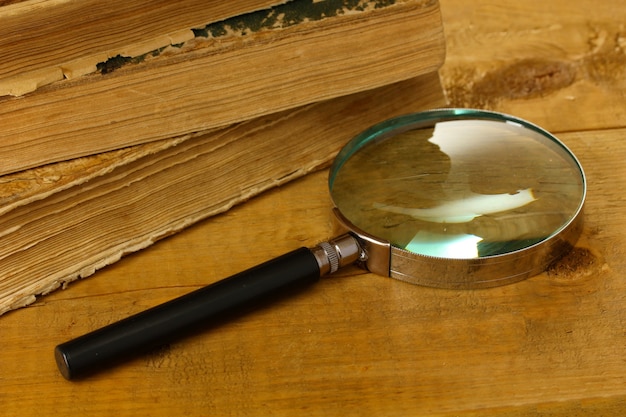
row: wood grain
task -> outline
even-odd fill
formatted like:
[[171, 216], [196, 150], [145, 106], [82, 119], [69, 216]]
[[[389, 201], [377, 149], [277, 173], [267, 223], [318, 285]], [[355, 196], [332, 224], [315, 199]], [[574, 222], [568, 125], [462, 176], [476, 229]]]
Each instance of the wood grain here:
[[451, 105], [495, 109], [529, 119], [551, 130], [557, 131], [621, 127], [626, 116], [624, 104], [626, 100], [626, 34], [623, 23], [626, 19], [626, 9], [609, 2], [596, 2], [591, 9], [584, 2], [558, 1], [530, 1], [498, 3], [490, 0], [480, 0], [469, 3], [459, 3], [452, 7], [443, 7], [448, 55], [442, 75]]
[[[518, 284], [481, 291], [454, 291], [429, 289], [367, 274], [357, 269], [349, 269], [294, 298], [179, 343], [85, 381], [70, 384], [57, 373], [52, 358], [52, 346], [61, 341], [216, 280], [301, 245], [309, 245], [332, 234], [325, 174], [320, 172], [270, 192], [128, 258], [93, 277], [0, 319], [3, 350], [0, 366], [0, 397], [4, 415], [119, 415], [361, 415], [496, 416], [622, 416], [626, 405], [626, 281], [626, 208], [621, 191], [626, 189], [624, 104], [622, 79], [615, 79], [602, 88], [581, 71], [574, 84], [549, 91], [539, 97], [494, 98], [489, 108], [515, 106], [524, 116], [553, 130], [577, 154], [588, 176], [589, 188], [584, 234], [572, 254], [548, 272]], [[575, 47], [586, 48], [590, 20], [600, 28], [618, 27], [611, 38], [619, 39], [622, 9], [611, 4], [612, 13], [598, 15], [604, 4], [585, 0], [545, 2], [441, 0], [450, 48], [442, 76], [451, 98], [460, 83], [454, 68], [469, 69], [474, 58], [477, 68], [506, 68], [523, 49], [526, 58], [544, 57], [557, 46], [566, 51], [561, 60], [575, 60]], [[563, 89], [576, 88], [576, 100], [561, 108]], [[472, 101], [471, 87], [487, 73], [472, 74], [466, 99]], [[551, 31], [532, 35], [542, 22], [550, 22]]]
[[[575, 408], [588, 406], [588, 398], [624, 398], [623, 353], [624, 282], [619, 278], [624, 270], [624, 206], [610, 203], [614, 188], [623, 186], [624, 129], [565, 134], [562, 139], [580, 155], [590, 178], [586, 232], [577, 249], [590, 251], [583, 265], [566, 258], [560, 268], [518, 284], [484, 291], [445, 291], [415, 286], [350, 269], [325, 280], [312, 290], [204, 334], [168, 346], [152, 354], [80, 383], [66, 383], [58, 374], [52, 360], [51, 345], [216, 280], [300, 245], [309, 245], [332, 234], [325, 177], [321, 172], [266, 194], [205, 223], [99, 273], [97, 277], [73, 285], [71, 289], [47, 296], [33, 307], [10, 313], [0, 321], [7, 356], [32, 358], [30, 362], [2, 361], [3, 390], [13, 390], [28, 382], [32, 389], [4, 408], [7, 415], [24, 413], [24, 407], [75, 409], [74, 400], [98, 392], [116, 398], [115, 405], [104, 399], [81, 404], [82, 409], [95, 415], [113, 412], [151, 414], [157, 402], [160, 413], [290, 414], [294, 413], [360, 415], [365, 410], [373, 414], [462, 415], [463, 410], [505, 410], [511, 407], [552, 409], [552, 403], [567, 402]], [[610, 153], [592, 150], [597, 141], [615, 141]], [[29, 341], [51, 332], [55, 335], [36, 345]], [[45, 390], [45, 397], [32, 392]]]

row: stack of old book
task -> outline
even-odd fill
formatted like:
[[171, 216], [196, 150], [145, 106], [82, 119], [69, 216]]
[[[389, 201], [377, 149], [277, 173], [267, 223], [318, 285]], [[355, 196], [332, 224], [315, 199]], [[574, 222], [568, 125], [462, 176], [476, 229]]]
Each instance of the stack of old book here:
[[38, 296], [69, 283], [200, 220], [215, 215], [259, 193], [326, 166], [343, 144], [367, 126], [393, 116], [443, 104], [437, 71], [444, 59], [444, 39], [437, 0], [236, 0], [230, 1], [170, 0], [15, 0], [0, 2], [0, 178], [0, 314], [32, 302]]

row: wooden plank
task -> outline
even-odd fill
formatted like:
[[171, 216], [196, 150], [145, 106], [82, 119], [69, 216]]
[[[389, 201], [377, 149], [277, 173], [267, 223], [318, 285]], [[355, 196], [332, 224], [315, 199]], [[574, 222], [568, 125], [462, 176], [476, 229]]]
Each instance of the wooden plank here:
[[591, 179], [585, 233], [577, 248], [579, 257], [567, 258], [553, 271], [514, 285], [479, 291], [455, 291], [424, 288], [350, 269], [324, 280], [310, 291], [193, 338], [170, 345], [157, 352], [84, 381], [68, 384], [57, 372], [52, 359], [52, 345], [231, 274], [295, 247], [312, 244], [333, 234], [325, 173], [319, 172], [268, 193], [100, 272], [97, 278], [73, 284], [70, 290], [53, 293], [29, 308], [6, 314], [0, 321], [7, 360], [0, 362], [4, 396], [16, 399], [3, 406], [4, 415], [30, 415], [54, 408], [60, 416], [75, 412], [77, 400], [90, 415], [154, 413], [167, 416], [173, 413], [245, 415], [251, 413], [293, 415], [305, 408], [308, 415], [408, 415], [526, 415], [515, 410], [537, 411], [537, 415], [553, 415], [551, 410], [585, 410], [592, 414], [594, 409], [620, 411], [606, 402], [626, 399], [626, 373], [623, 350], [624, 292], [626, 208], [616, 200], [614, 190], [626, 188], [624, 129], [563, 134], [563, 140], [580, 155]]
[[597, 2], [590, 6], [580, 0], [575, 7], [571, 1], [529, 2], [503, 2], [491, 0], [471, 1], [448, 0], [442, 1], [446, 33], [448, 58], [442, 72], [444, 87], [451, 105], [456, 106], [496, 109], [523, 117], [554, 131], [606, 128], [622, 126], [626, 115], [626, 37], [623, 24], [626, 19], [626, 8], [610, 2]]

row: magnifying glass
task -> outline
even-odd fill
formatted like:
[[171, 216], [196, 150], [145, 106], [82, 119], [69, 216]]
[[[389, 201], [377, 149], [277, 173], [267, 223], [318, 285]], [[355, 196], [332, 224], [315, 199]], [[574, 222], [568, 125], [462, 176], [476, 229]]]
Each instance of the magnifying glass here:
[[61, 373], [68, 380], [80, 378], [169, 342], [199, 328], [206, 328], [287, 290], [303, 288], [347, 265], [357, 264], [374, 273], [425, 286], [462, 289], [484, 288], [513, 283], [540, 273], [574, 246], [582, 230], [582, 210], [586, 192], [586, 181], [582, 167], [571, 151], [554, 136], [537, 126], [521, 119], [500, 113], [466, 109], [443, 109], [401, 116], [373, 126], [350, 141], [339, 153], [330, 169], [329, 186], [335, 214], [344, 234], [311, 248], [301, 248], [273, 260], [57, 346], [54, 356]]

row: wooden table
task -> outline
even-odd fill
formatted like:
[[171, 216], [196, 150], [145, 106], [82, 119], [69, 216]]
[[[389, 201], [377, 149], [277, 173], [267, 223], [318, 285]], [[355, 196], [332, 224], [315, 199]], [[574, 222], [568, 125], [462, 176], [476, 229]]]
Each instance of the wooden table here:
[[451, 105], [483, 107], [514, 113], [553, 131], [577, 154], [587, 173], [589, 184], [584, 233], [574, 251], [549, 272], [513, 285], [480, 291], [455, 291], [419, 287], [348, 268], [305, 292], [218, 328], [181, 341], [86, 380], [68, 383], [57, 371], [52, 352], [55, 344], [219, 279], [299, 246], [311, 245], [334, 234], [324, 171], [263, 195], [105, 269], [94, 276], [0, 318], [0, 402], [3, 416], [52, 415], [343, 415], [529, 416], [623, 415], [626, 410], [626, 205], [622, 193], [626, 188], [626, 6], [607, 1], [441, 0], [448, 41], [448, 59], [441, 73]]

